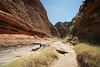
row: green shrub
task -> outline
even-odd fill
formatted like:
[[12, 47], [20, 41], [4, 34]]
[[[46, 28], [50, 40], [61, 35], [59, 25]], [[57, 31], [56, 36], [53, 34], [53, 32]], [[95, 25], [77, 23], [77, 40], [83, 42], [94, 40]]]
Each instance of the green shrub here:
[[63, 38], [63, 42], [67, 43], [68, 42], [73, 39], [73, 36], [72, 35], [68, 35], [64, 40]]
[[72, 31], [73, 30], [75, 26], [73, 25], [69, 27], [69, 31]]

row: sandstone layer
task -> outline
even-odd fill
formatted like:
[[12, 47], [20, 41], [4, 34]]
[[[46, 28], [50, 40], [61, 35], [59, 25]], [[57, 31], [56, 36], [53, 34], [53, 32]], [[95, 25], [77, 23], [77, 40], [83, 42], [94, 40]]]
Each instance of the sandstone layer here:
[[76, 21], [77, 21], [75, 24], [74, 36], [78, 36], [79, 40], [82, 42], [87, 41], [85, 42], [98, 43], [100, 44], [100, 0], [85, 0], [85, 2], [83, 2], [83, 5], [81, 5], [79, 12], [80, 15], [79, 16]]
[[46, 36], [48, 37], [57, 36], [58, 31], [57, 30], [51, 23], [48, 19], [46, 11], [44, 7], [40, 1], [41, 0], [0, 0], [0, 34], [25, 34], [35, 36], [42, 37]]

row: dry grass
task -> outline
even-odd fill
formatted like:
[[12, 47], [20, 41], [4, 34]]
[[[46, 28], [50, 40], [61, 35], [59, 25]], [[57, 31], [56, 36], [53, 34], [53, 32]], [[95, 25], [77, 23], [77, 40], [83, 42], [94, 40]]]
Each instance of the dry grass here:
[[61, 41], [65, 43], [70, 41], [69, 40], [70, 38], [71, 40], [73, 36], [71, 35], [69, 35], [64, 39]]
[[80, 67], [100, 67], [100, 46], [94, 46], [89, 44], [83, 43], [79, 43], [81, 44], [77, 44], [75, 47], [75, 50], [77, 54], [77, 59], [79, 63]]
[[47, 48], [45, 48], [42, 52], [38, 54], [34, 54], [30, 56], [24, 57], [11, 62], [11, 63], [5, 66], [6, 67], [47, 67], [51, 65], [52, 63], [58, 59], [58, 54], [53, 48], [49, 47]]
[[53, 38], [51, 38], [47, 41], [52, 42], [56, 42], [61, 41], [62, 43], [63, 39], [55, 37]]

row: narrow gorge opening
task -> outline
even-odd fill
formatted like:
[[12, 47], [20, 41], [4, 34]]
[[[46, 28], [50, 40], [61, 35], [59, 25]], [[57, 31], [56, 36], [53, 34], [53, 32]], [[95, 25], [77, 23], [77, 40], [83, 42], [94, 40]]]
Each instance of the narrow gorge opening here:
[[100, 0], [0, 0], [0, 67], [100, 67], [100, 35]]
[[73, 0], [75, 1], [71, 0], [70, 1], [66, 0], [68, 1], [62, 0], [57, 1], [59, 0], [52, 1], [54, 0], [46, 1], [40, 0], [44, 6], [47, 12], [48, 18], [52, 24], [56, 27], [59, 33], [59, 36], [62, 38], [66, 38], [69, 34], [73, 33], [71, 32], [75, 26], [76, 21], [77, 23], [77, 18], [81, 17], [82, 13], [78, 10], [81, 10], [83, 8], [85, 1], [83, 0], [77, 1], [79, 0]]

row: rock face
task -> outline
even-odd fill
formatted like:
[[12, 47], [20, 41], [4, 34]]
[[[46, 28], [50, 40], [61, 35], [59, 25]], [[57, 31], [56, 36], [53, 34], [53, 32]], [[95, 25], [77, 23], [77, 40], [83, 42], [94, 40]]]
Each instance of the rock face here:
[[49, 37], [53, 36], [57, 36], [58, 31], [57, 30], [50, 22], [48, 19], [46, 11], [42, 4], [39, 0], [0, 0], [0, 34], [22, 34], [35, 35], [41, 37], [47, 36]]
[[71, 24], [71, 22], [67, 22], [61, 23], [63, 22], [59, 22], [55, 24], [55, 26], [58, 30], [60, 34], [61, 38], [62, 38], [67, 36], [69, 32], [69, 28]]
[[77, 18], [77, 21], [75, 25], [75, 31], [74, 36], [78, 36], [78, 37], [81, 42], [87, 41], [85, 42], [98, 43], [100, 44], [100, 0], [85, 0], [85, 3], [84, 1], [83, 6], [82, 4], [79, 11], [80, 17]]

